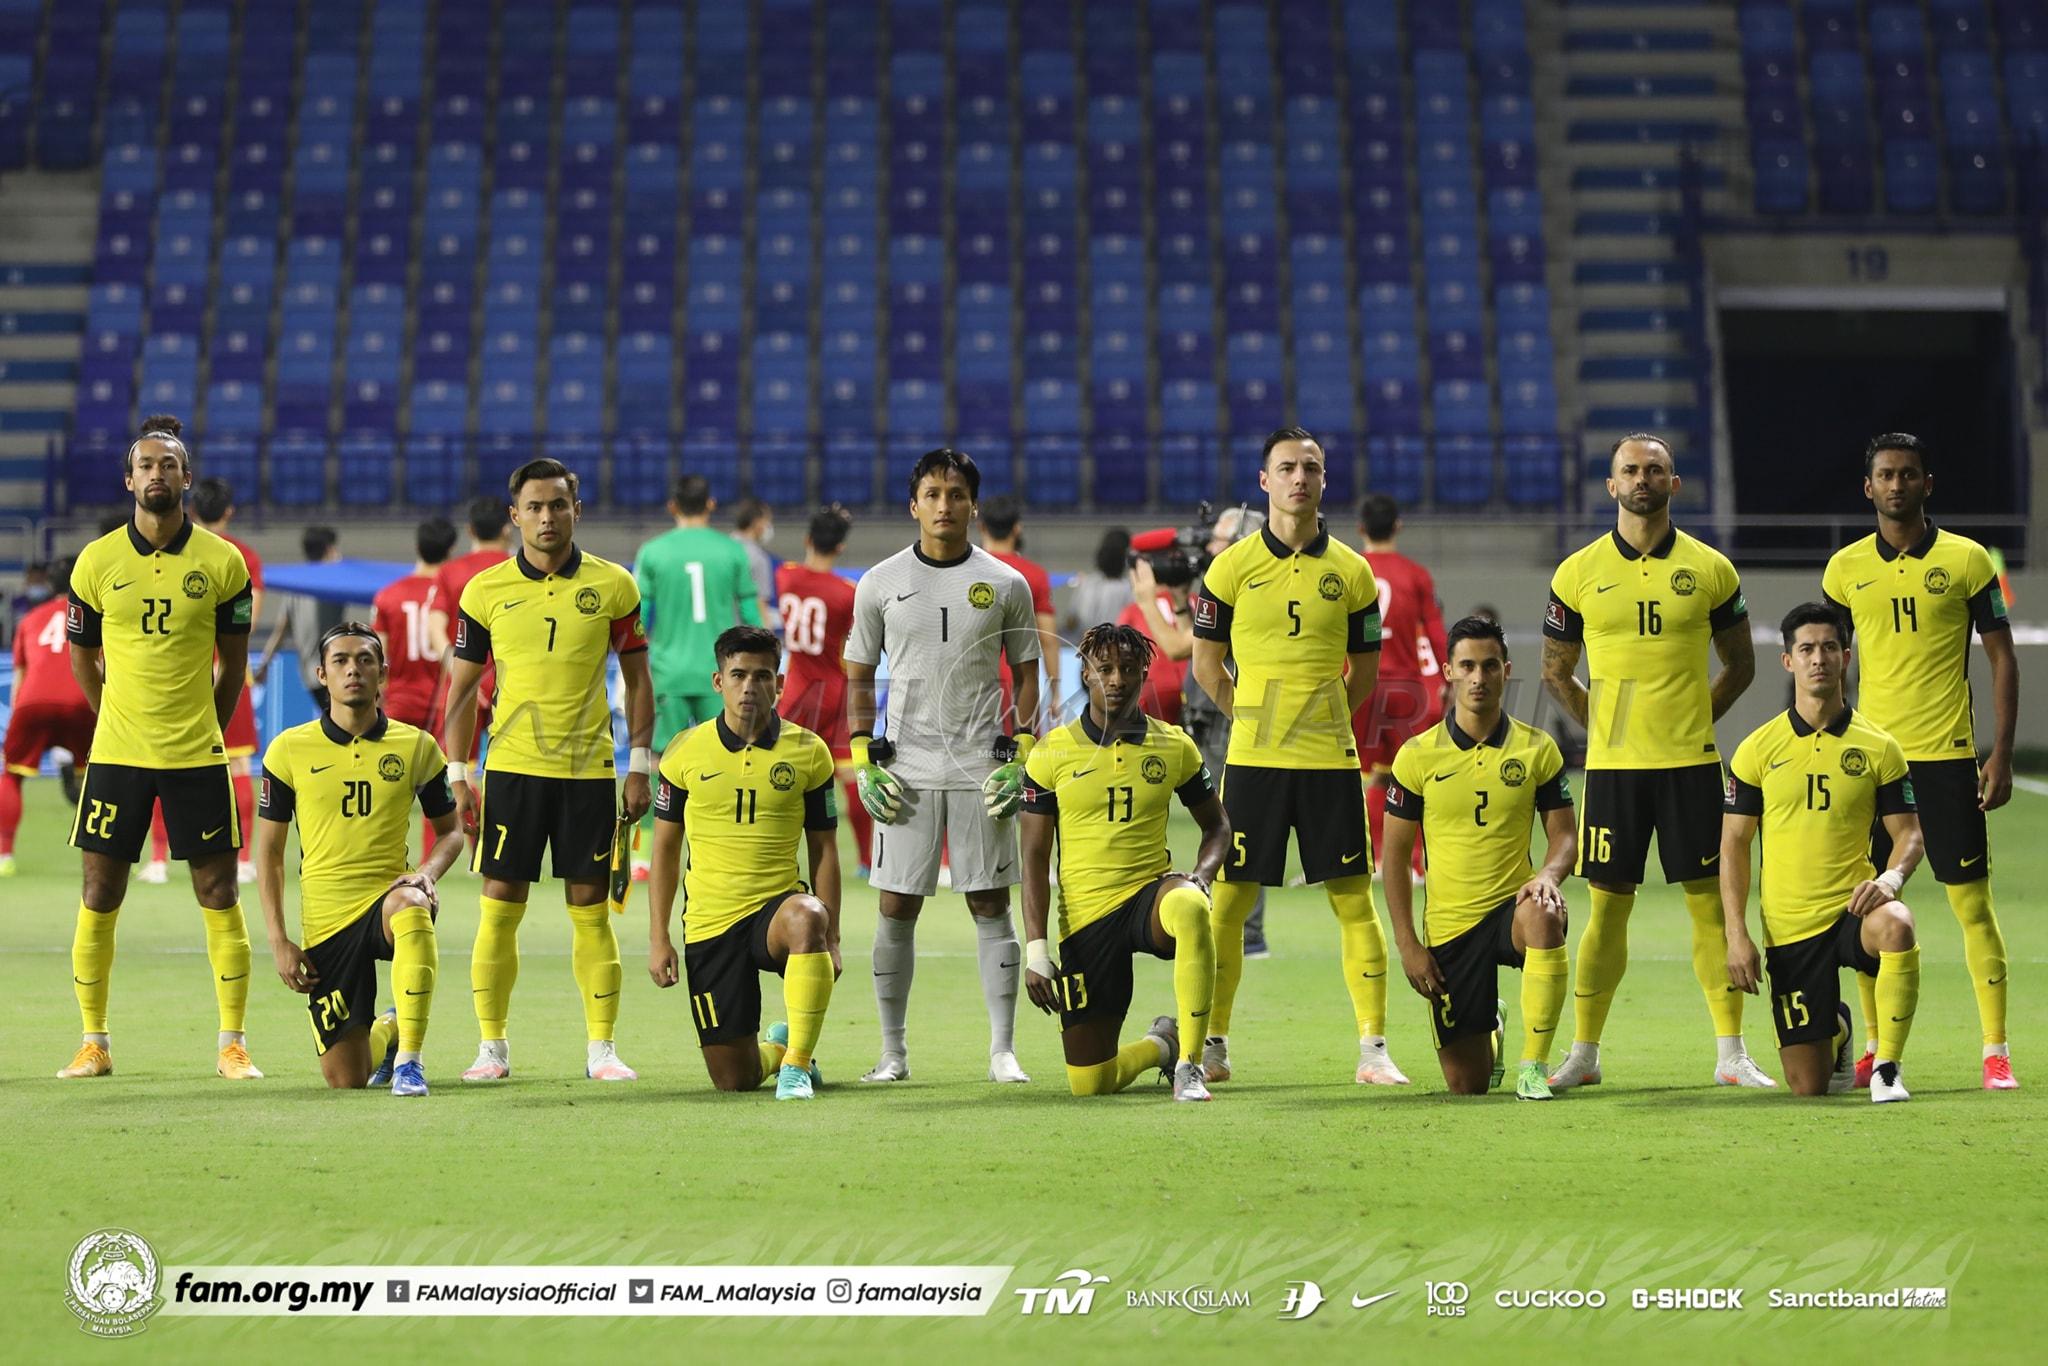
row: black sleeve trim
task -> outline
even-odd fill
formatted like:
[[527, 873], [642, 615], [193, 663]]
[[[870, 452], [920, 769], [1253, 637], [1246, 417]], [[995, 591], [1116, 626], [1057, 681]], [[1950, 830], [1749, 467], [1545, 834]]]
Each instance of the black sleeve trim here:
[[103, 614], [78, 599], [77, 595], [71, 595], [67, 611], [66, 631], [70, 643], [88, 648], [101, 648], [103, 644]]
[[1852, 644], [1854, 633], [1854, 616], [1849, 606], [1835, 599], [1824, 591], [1822, 597], [1822, 602], [1836, 612], [1848, 634], [1845, 638], [1844, 644]]
[[686, 790], [675, 786], [664, 778], [656, 785], [654, 808], [656, 818], [680, 825], [685, 822], [685, 811], [688, 795]]
[[419, 786], [415, 791], [423, 814], [430, 819], [437, 819], [453, 812], [456, 808], [449, 781], [445, 771]]
[[1907, 778], [1903, 777], [1893, 782], [1879, 785], [1877, 796], [1877, 808], [1879, 816], [1916, 813], [1917, 807]]
[[1542, 633], [1549, 638], [1570, 642], [1582, 642], [1584, 637], [1584, 621], [1581, 615], [1567, 606], [1553, 591], [1545, 610]]
[[1398, 781], [1390, 779], [1386, 789], [1386, 799], [1385, 812], [1398, 818], [1419, 823], [1423, 820], [1424, 800], [1420, 791], [1411, 791]]
[[1347, 654], [1377, 653], [1382, 647], [1378, 610], [1376, 604], [1349, 613], [1347, 621]]
[[804, 796], [805, 811], [804, 828], [808, 831], [831, 831], [837, 828], [837, 817], [832, 805], [832, 778], [824, 783], [807, 791]]
[[1763, 794], [1760, 787], [1747, 783], [1731, 774], [1726, 781], [1724, 799], [1724, 811], [1730, 814], [1759, 817], [1765, 812]]
[[1728, 599], [1714, 608], [1710, 614], [1710, 630], [1715, 633], [1727, 630], [1746, 620], [1748, 615], [1745, 599], [1739, 587]]
[[465, 611], [458, 608], [455, 624], [453, 653], [456, 658], [473, 663], [484, 663], [492, 653], [490, 630]]
[[280, 823], [288, 823], [295, 817], [296, 791], [265, 766], [263, 770], [258, 796], [258, 817]]
[[1204, 590], [1192, 595], [1190, 604], [1193, 620], [1193, 632], [1196, 638], [1227, 643], [1230, 639], [1233, 610], [1231, 605], [1214, 598]]
[[1535, 796], [1535, 806], [1540, 813], [1571, 807], [1573, 801], [1567, 775], [1561, 770], [1556, 776], [1539, 787]]
[[1182, 805], [1190, 810], [1217, 796], [1214, 784], [1206, 764], [1178, 787], [1175, 794]]
[[1041, 787], [1031, 780], [1027, 774], [1022, 791], [1021, 809], [1034, 814], [1046, 816], [1058, 816], [1057, 797], [1051, 789]]
[[215, 626], [216, 636], [249, 635], [252, 629], [253, 613], [249, 610], [253, 605], [253, 584], [247, 582], [239, 593], [216, 608]]
[[2011, 625], [2010, 618], [1998, 610], [2003, 605], [2001, 589], [1995, 580], [1970, 598], [1968, 603], [1972, 625], [1980, 636], [1999, 631], [2010, 631]]

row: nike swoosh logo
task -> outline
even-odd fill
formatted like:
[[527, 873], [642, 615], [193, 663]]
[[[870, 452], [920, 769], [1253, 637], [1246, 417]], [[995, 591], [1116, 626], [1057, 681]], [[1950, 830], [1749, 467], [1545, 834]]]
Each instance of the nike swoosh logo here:
[[609, 859], [609, 851], [601, 851], [593, 854], [593, 861], [604, 861]]
[[899, 602], [905, 601], [912, 597], [917, 596], [921, 590], [914, 590], [911, 592], [896, 595], [895, 600]]
[[213, 830], [202, 833], [202, 841], [212, 840], [224, 832], [225, 827], [220, 827]]
[[877, 978], [898, 975], [896, 971], [891, 971], [885, 972], [877, 970], [872, 972], [872, 976]]
[[1597, 996], [1601, 993], [1595, 992], [1591, 993], [1574, 991], [1574, 996], [1578, 999], [1589, 999]]
[[405, 994], [409, 996], [420, 996], [430, 994], [428, 991], [419, 991], [407, 989]]
[[1361, 977], [1367, 980], [1371, 980], [1386, 976], [1385, 970], [1380, 973], [1361, 972]]
[[1773, 762], [1769, 766], [1769, 770], [1773, 771], [1778, 767], [1790, 762], [1790, 760], [1781, 760]]
[[1075, 778], [1086, 776], [1096, 770], [1093, 766], [1089, 768], [1075, 771], [1071, 776]]
[[1860, 591], [1862, 589], [1877, 581], [1876, 578], [1872, 580], [1858, 582], [1855, 586], [1855, 589]]
[[1362, 856], [1362, 850], [1349, 855], [1343, 856], [1340, 860], [1340, 864], [1349, 864]]
[[1248, 590], [1262, 587], [1274, 581], [1270, 578], [1269, 579], [1249, 583], [1245, 586]]
[[227, 975], [221, 975], [219, 980], [223, 982], [230, 982], [246, 978], [250, 974], [246, 973], [231, 976]]
[[501, 604], [500, 611], [510, 611], [524, 605], [524, 600], [515, 600], [507, 602]]
[[1432, 775], [1431, 782], [1440, 782], [1448, 779], [1453, 775], [1448, 773]]
[[998, 964], [1001, 970], [1007, 970], [1013, 968], [1018, 965], [1016, 961]]
[[1895, 1023], [1904, 1022], [1913, 1018], [1913, 1014], [1909, 1013], [1908, 1015], [1903, 1017], [1899, 1016], [1892, 1016], [1891, 1021]]
[[1996, 986], [2006, 981], [2006, 975], [2002, 975], [1998, 979], [1994, 979], [1987, 981], [1987, 986]]
[[1012, 864], [1007, 860], [996, 869], [996, 875], [1000, 876], [1008, 872]]
[[1392, 1297], [1398, 1291], [1390, 1291], [1367, 1297], [1352, 1296], [1351, 1304], [1354, 1309], [1361, 1309], [1380, 1302]]
[[699, 777], [699, 782], [715, 780], [719, 775], [716, 770], [711, 772], [701, 773]]
[[1978, 855], [1970, 858], [1959, 860], [1958, 867], [1967, 867], [1981, 860], [1982, 855]]
[[1531, 1032], [1537, 1034], [1554, 1032], [1555, 1026], [1547, 1028], [1538, 1028], [1531, 1026]]
[[115, 583], [111, 585], [110, 591], [120, 591], [131, 585], [134, 581], [128, 581]]
[[310, 774], [319, 774], [334, 766], [332, 763], [328, 765], [316, 766], [311, 767]]
[[1608, 584], [1596, 587], [1596, 594], [1603, 594], [1620, 585], [1612, 584]]
[[1718, 854], [1705, 856], [1700, 859], [1701, 866], [1705, 866], [1716, 861]]
[[93, 979], [89, 981], [77, 979], [74, 975], [74, 981], [77, 985], [84, 986], [90, 986], [99, 984], [104, 979]]
[[596, 994], [594, 998], [600, 1000], [615, 997], [620, 993], [615, 989], [613, 992]]

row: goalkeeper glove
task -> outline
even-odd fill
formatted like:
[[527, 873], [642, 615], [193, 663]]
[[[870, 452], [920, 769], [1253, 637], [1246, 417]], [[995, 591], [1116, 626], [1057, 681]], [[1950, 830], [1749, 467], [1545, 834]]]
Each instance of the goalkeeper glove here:
[[988, 814], [997, 820], [1012, 817], [1021, 805], [1026, 761], [1036, 738], [1027, 732], [997, 741], [995, 756], [1001, 765], [985, 779], [981, 789]]
[[882, 824], [893, 824], [901, 813], [903, 801], [902, 784], [881, 765], [893, 757], [893, 746], [886, 738], [877, 740], [862, 733], [851, 738], [850, 753], [854, 767], [857, 796], [866, 811]]

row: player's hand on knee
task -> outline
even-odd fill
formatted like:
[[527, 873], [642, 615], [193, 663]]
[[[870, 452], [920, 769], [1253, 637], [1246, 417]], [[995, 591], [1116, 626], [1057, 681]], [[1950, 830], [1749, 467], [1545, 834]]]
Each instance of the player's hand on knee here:
[[649, 956], [649, 973], [657, 987], [667, 988], [677, 984], [679, 977], [679, 961], [677, 951], [671, 941], [651, 945]]
[[276, 969], [281, 979], [290, 989], [303, 994], [311, 994], [319, 983], [319, 975], [311, 960], [299, 946], [287, 938], [272, 946]]
[[1846, 909], [1848, 914], [1860, 919], [1895, 898], [1893, 890], [1877, 880], [1866, 880], [1858, 884], [1853, 891]]
[[1540, 873], [1524, 884], [1517, 894], [1517, 901], [1534, 901], [1540, 909], [1559, 912], [1564, 910], [1565, 902], [1560, 890], [1552, 879]]
[[1401, 949], [1404, 972], [1413, 989], [1426, 999], [1434, 1000], [1446, 991], [1444, 979], [1432, 953], [1418, 942]]

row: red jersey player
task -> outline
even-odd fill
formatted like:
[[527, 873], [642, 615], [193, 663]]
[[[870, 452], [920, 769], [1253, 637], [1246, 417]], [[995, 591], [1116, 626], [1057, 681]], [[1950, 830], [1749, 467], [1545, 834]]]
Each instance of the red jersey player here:
[[777, 705], [779, 715], [818, 734], [830, 748], [846, 792], [845, 813], [853, 826], [864, 876], [871, 857], [873, 821], [861, 803], [853, 781], [845, 703], [844, 646], [853, 624], [855, 592], [853, 583], [839, 576], [834, 568], [851, 524], [848, 514], [835, 504], [816, 513], [809, 524], [803, 562], [785, 561], [777, 568], [776, 589], [787, 659], [783, 689]]
[[0, 775], [0, 876], [14, 875], [13, 845], [23, 812], [23, 778], [36, 775], [45, 752], [52, 748], [68, 749], [79, 766], [88, 760], [96, 718], [71, 671], [66, 634], [66, 619], [71, 561], [67, 558], [50, 565], [53, 597], [30, 610], [17, 625], [13, 643], [14, 673], [12, 708], [4, 739], [5, 773]]
[[[1043, 567], [1021, 554], [1020, 508], [1016, 498], [1000, 494], [981, 503], [980, 516], [985, 551], [1024, 576], [1032, 595], [1033, 609], [1040, 638], [1041, 654], [1047, 685], [1041, 695], [1047, 715], [1057, 715], [1061, 701], [1058, 676], [1060, 643], [1058, 638], [1049, 575]], [[1012, 680], [1006, 660], [999, 662], [1002, 716], [1008, 719], [1012, 706]], [[1037, 718], [1017, 718], [1015, 728], [1037, 731]], [[1011, 721], [1004, 720], [1005, 733], [1010, 733]]]
[[[260, 742], [254, 716], [252, 691], [246, 678], [234, 711], [222, 733], [242, 832], [254, 830], [255, 806], [250, 764]], [[226, 531], [236, 512], [231, 484], [220, 477], [210, 477], [196, 481], [191, 498], [191, 516], [204, 528], [220, 536], [242, 552], [249, 572], [252, 592], [251, 622], [258, 622], [264, 595], [262, 559], [249, 545]], [[168, 836], [160, 806], [152, 815], [152, 858], [140, 876], [145, 882], [162, 883], [168, 880]], [[237, 862], [238, 880], [245, 884], [254, 882], [253, 840], [246, 837]]]
[[429, 728], [433, 703], [441, 673], [440, 656], [432, 649], [428, 627], [430, 613], [436, 601], [436, 581], [439, 568], [448, 558], [458, 534], [448, 519], [436, 516], [420, 523], [416, 530], [416, 562], [412, 572], [386, 585], [373, 599], [373, 625], [385, 647], [388, 669], [382, 706], [388, 716], [423, 729]]
[[[1378, 584], [1382, 646], [1378, 684], [1370, 700], [1353, 715], [1353, 727], [1361, 764], [1369, 775], [1367, 810], [1375, 861], [1380, 847], [1386, 790], [1396, 752], [1407, 739], [1428, 729], [1442, 719], [1442, 662], [1445, 652], [1445, 627], [1432, 576], [1423, 566], [1396, 551], [1396, 537], [1401, 526], [1398, 506], [1390, 496], [1372, 493], [1359, 506], [1366, 556]], [[1422, 850], [1418, 841], [1414, 869], [1421, 871]]]
[[[444, 561], [436, 572], [433, 596], [427, 613], [429, 647], [442, 662], [442, 674], [435, 689], [429, 733], [442, 734], [447, 690], [449, 653], [453, 616], [464, 588], [477, 574], [508, 557], [505, 541], [510, 520], [508, 503], [500, 497], [480, 494], [468, 507], [468, 527], [472, 544], [467, 554]], [[478, 718], [470, 761], [477, 759], [482, 739], [490, 724], [495, 685], [495, 664], [487, 664], [478, 689]]]

